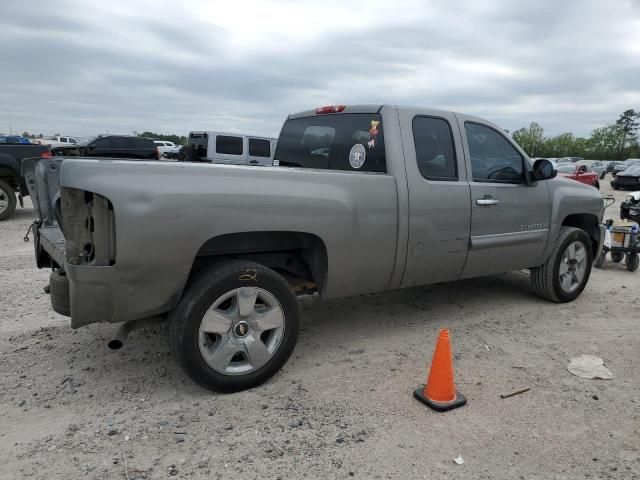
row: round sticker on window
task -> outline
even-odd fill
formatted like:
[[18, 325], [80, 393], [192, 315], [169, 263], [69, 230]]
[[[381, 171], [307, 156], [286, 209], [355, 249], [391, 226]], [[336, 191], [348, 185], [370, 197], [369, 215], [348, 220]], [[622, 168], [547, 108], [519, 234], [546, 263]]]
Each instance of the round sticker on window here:
[[361, 168], [364, 165], [366, 156], [366, 150], [363, 144], [355, 144], [351, 149], [349, 155], [349, 162], [352, 168], [357, 169]]

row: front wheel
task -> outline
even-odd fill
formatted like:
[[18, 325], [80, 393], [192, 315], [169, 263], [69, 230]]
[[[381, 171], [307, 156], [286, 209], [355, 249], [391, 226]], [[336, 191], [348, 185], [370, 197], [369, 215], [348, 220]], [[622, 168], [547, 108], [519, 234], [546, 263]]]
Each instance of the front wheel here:
[[14, 212], [16, 208], [16, 196], [14, 191], [12, 187], [7, 183], [4, 180], [0, 179], [0, 221], [8, 219]]
[[628, 271], [634, 272], [638, 269], [640, 262], [640, 256], [636, 253], [631, 253], [626, 255], [626, 267]]
[[299, 321], [299, 314], [296, 296], [284, 278], [272, 270], [255, 262], [232, 260], [213, 265], [201, 272], [191, 284], [176, 308], [170, 316], [169, 340], [172, 352], [190, 377], [204, 387], [214, 391], [233, 392], [257, 386], [275, 374], [288, 359], [296, 344]]
[[593, 258], [590, 240], [586, 232], [580, 229], [571, 227], [561, 227], [557, 240], [545, 264], [535, 268], [531, 269], [531, 278], [533, 289], [538, 296], [556, 302], [569, 302], [577, 298], [585, 288], [590, 275]]

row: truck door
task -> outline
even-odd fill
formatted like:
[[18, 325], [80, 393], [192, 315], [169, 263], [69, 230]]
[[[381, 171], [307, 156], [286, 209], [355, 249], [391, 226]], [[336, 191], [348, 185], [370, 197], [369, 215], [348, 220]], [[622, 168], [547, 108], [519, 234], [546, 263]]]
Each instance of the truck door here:
[[471, 195], [471, 226], [469, 252], [463, 274], [464, 278], [508, 271], [540, 265], [544, 261], [542, 257], [549, 234], [550, 204], [547, 182], [529, 182], [529, 165], [526, 159], [510, 140], [499, 129], [459, 115], [459, 125], [462, 132], [468, 169]]
[[466, 175], [462, 145], [455, 117], [452, 113], [436, 112], [432, 114], [403, 110], [400, 115], [400, 120], [405, 158], [409, 196], [409, 230], [407, 259], [401, 287], [455, 280], [459, 278], [464, 268], [468, 248], [470, 221], [469, 185]]

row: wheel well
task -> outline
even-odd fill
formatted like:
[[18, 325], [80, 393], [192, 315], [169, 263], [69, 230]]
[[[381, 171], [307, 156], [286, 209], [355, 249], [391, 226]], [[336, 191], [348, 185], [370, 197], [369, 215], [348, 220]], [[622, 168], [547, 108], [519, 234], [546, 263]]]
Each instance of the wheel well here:
[[599, 243], [599, 239], [600, 233], [598, 217], [592, 214], [573, 214], [568, 216], [563, 220], [562, 225], [581, 229], [585, 231], [590, 237], [592, 245], [592, 251], [595, 256]]
[[316, 291], [321, 295], [324, 288], [327, 274], [327, 252], [324, 242], [316, 235], [300, 232], [266, 231], [244, 232], [223, 235], [209, 239], [199, 249], [192, 265], [187, 284], [204, 268], [221, 261], [234, 258], [252, 260], [276, 271], [282, 274], [296, 291]]

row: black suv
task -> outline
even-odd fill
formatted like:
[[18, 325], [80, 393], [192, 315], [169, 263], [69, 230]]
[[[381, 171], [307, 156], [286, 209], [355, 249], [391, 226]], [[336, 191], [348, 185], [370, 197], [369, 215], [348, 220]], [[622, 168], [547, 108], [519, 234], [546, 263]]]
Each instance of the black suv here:
[[57, 156], [74, 156], [97, 157], [120, 158], [147, 159], [158, 160], [160, 157], [159, 152], [152, 139], [142, 137], [109, 135], [96, 137], [72, 146], [67, 146], [57, 147], [52, 149], [53, 154]]

